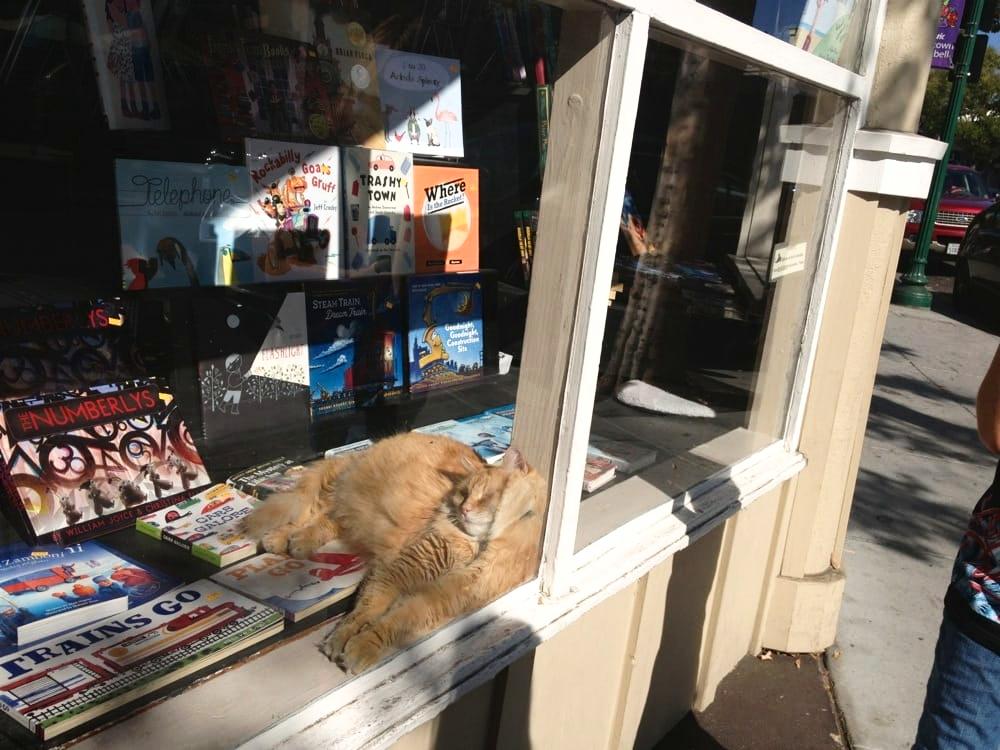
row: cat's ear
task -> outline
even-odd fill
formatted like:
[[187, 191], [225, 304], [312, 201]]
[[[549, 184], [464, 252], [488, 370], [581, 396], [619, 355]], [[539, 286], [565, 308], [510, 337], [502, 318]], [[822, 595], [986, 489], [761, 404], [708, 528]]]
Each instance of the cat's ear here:
[[523, 455], [518, 449], [511, 447], [506, 451], [501, 465], [503, 468], [514, 471], [519, 471], [526, 474], [529, 468]]

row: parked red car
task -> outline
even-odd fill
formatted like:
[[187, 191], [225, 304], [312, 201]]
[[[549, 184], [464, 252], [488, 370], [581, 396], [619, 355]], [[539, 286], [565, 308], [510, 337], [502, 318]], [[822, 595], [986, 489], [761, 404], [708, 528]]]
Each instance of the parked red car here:
[[[959, 246], [972, 220], [993, 202], [982, 176], [970, 167], [951, 165], [948, 169], [944, 188], [931, 239], [931, 251], [953, 256], [958, 254]], [[913, 199], [908, 213], [904, 239], [904, 249], [912, 249], [922, 220], [925, 199]]]

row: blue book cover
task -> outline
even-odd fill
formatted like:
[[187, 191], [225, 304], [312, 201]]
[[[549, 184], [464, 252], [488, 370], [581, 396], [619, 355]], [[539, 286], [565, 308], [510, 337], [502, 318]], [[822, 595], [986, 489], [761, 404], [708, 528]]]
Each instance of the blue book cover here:
[[307, 314], [310, 403], [312, 419], [319, 419], [355, 407], [356, 390], [365, 380], [360, 376], [366, 362], [357, 354], [365, 349], [363, 344], [371, 329], [373, 306], [371, 287], [358, 286], [310, 294], [307, 299]]
[[131, 290], [172, 287], [192, 287], [236, 284], [254, 280], [251, 258], [251, 233], [256, 224], [249, 203], [249, 177], [245, 167], [220, 164], [202, 164], [118, 159], [115, 164], [124, 289]]
[[458, 420], [449, 420], [415, 430], [422, 433], [443, 435], [469, 446], [487, 463], [498, 463], [510, 446], [513, 425], [513, 421], [495, 413], [485, 412], [484, 413]]
[[367, 369], [364, 375], [366, 402], [374, 402], [397, 399], [403, 393], [404, 385], [405, 336], [402, 303], [395, 279], [376, 279], [374, 283], [374, 309], [370, 334], [366, 338], [366, 354]]
[[176, 585], [176, 580], [141, 565], [95, 542], [84, 542], [66, 547], [55, 545], [31, 546], [19, 543], [0, 548], [0, 654], [12, 652], [22, 645], [143, 604]]
[[479, 274], [442, 274], [430, 276], [412, 276], [409, 283], [409, 339], [408, 344], [411, 392], [453, 385], [480, 377], [483, 371], [484, 353], [482, 284]]

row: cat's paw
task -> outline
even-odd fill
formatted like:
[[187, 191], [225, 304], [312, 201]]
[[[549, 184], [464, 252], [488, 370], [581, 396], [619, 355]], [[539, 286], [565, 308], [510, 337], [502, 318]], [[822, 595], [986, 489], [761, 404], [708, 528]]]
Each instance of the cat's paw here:
[[279, 531], [288, 525], [288, 520], [284, 515], [276, 513], [275, 508], [262, 503], [252, 511], [240, 524], [242, 531], [252, 538], [262, 540], [271, 532]]
[[261, 538], [261, 542], [265, 551], [276, 554], [286, 554], [289, 546], [289, 538], [291, 527], [282, 527], [266, 532]]
[[297, 529], [288, 535], [287, 546], [287, 554], [298, 559], [306, 559], [316, 550], [331, 541], [335, 537], [316, 526], [308, 526], [301, 529]]
[[361, 619], [348, 614], [326, 637], [320, 647], [321, 651], [332, 661], [336, 661], [343, 651], [345, 644], [367, 625]]
[[382, 638], [378, 634], [376, 629], [372, 628], [357, 634], [346, 643], [340, 655], [335, 661], [348, 673], [356, 675], [368, 669], [379, 661], [388, 653]]

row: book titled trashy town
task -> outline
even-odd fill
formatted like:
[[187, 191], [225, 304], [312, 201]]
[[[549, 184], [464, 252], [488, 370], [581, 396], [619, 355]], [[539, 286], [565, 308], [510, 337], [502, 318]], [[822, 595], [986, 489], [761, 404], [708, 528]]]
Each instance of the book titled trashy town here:
[[479, 274], [444, 274], [429, 276], [412, 276], [409, 282], [409, 350], [410, 390], [414, 392], [454, 385], [480, 377], [483, 371], [484, 355], [482, 287]]
[[0, 402], [0, 469], [7, 500], [5, 506], [28, 541], [53, 541], [66, 544], [129, 525], [136, 517], [176, 502], [178, 497], [206, 485], [210, 480], [192, 439], [171, 395], [159, 390], [153, 381], [139, 380]]
[[89, 624], [0, 658], [0, 709], [41, 739], [48, 740], [253, 645], [280, 631], [284, 625], [281, 611], [253, 601], [205, 579], [171, 591], [135, 609]]
[[57, 545], [31, 546], [19, 542], [0, 549], [0, 654], [7, 653], [26, 644], [145, 603], [175, 585], [173, 579], [129, 560], [95, 542], [82, 542], [65, 548]]
[[218, 567], [222, 567], [257, 554], [258, 542], [242, 533], [242, 522], [260, 502], [227, 484], [217, 484], [207, 490], [166, 509], [142, 517], [136, 520], [136, 531], [180, 547], [195, 556]]

